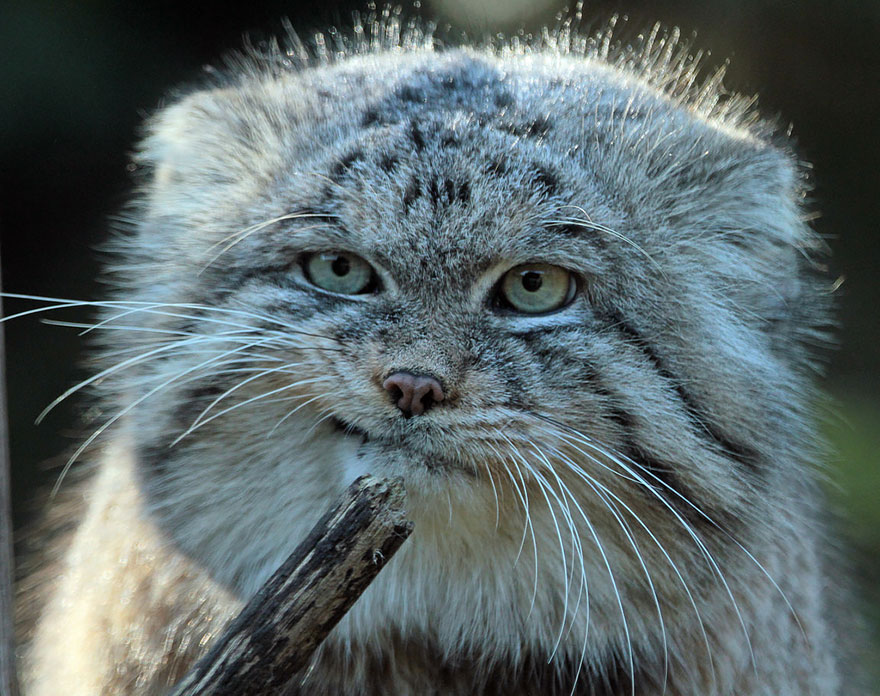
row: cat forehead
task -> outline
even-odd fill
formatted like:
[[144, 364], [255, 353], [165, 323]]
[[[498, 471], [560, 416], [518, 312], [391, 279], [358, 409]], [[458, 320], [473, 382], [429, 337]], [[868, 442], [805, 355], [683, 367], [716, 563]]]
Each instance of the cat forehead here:
[[350, 234], [394, 254], [403, 244], [415, 253], [454, 251], [473, 260], [520, 246], [541, 243], [540, 232], [561, 220], [592, 221], [613, 229], [624, 219], [645, 230], [687, 226], [680, 221], [705, 214], [695, 203], [714, 200], [713, 213], [723, 227], [729, 214], [744, 210], [741, 201], [789, 185], [790, 169], [785, 159], [747, 132], [708, 117], [675, 102], [634, 75], [590, 59], [538, 54], [505, 58], [463, 49], [438, 54], [427, 52], [359, 56], [289, 74], [246, 76], [233, 86], [195, 94], [159, 114], [143, 147], [144, 159], [158, 166], [147, 199], [150, 209], [182, 219], [185, 226], [209, 231], [219, 220], [219, 233], [304, 209], [331, 218]]
[[[729, 151], [763, 147], [748, 133], [705, 119], [674, 103], [632, 75], [588, 59], [575, 60], [539, 55], [504, 59], [461, 50], [440, 54], [359, 57], [333, 66], [307, 71], [285, 90], [304, 90], [318, 101], [310, 106], [312, 124], [291, 124], [290, 172], [309, 171], [325, 177], [331, 187], [343, 181], [378, 191], [390, 182], [409, 209], [424, 194], [436, 205], [477, 194], [483, 204], [492, 207], [492, 196], [522, 198], [531, 190], [564, 203], [575, 201], [588, 208], [594, 200], [619, 202], [636, 197], [644, 200], [643, 191], [665, 187], [673, 196], [680, 179], [662, 176], [665, 165], [706, 158], [728, 168], [741, 153], [727, 158]], [[325, 109], [315, 105], [328, 100]]]
[[[334, 239], [383, 256], [392, 264], [401, 253], [438, 256], [451, 265], [486, 265], [501, 257], [521, 259], [558, 248], [558, 229], [567, 226], [564, 221], [596, 217], [617, 225], [621, 217], [593, 180], [538, 148], [524, 145], [511, 154], [508, 145], [465, 129], [444, 131], [445, 126], [422, 121], [417, 125], [426, 129], [417, 146], [405, 143], [413, 138], [409, 125], [388, 130], [384, 138], [367, 144], [357, 141], [315, 165], [327, 175], [307, 178], [306, 191], [290, 197], [308, 202], [308, 209], [328, 213], [335, 232]], [[435, 151], [428, 146], [432, 138], [442, 143]]]
[[[554, 231], [568, 218], [598, 217], [609, 225], [620, 217], [598, 185], [572, 157], [568, 136], [564, 149], [547, 137], [551, 124], [546, 101], [523, 108], [515, 106], [523, 95], [497, 65], [463, 53], [444, 57], [439, 65], [403, 56], [402, 79], [395, 81], [368, 66], [387, 63], [389, 59], [357, 61], [311, 72], [303, 78], [332, 90], [358, 92], [355, 105], [334, 93], [334, 102], [352, 110], [350, 114], [326, 114], [304, 138], [308, 150], [291, 147], [292, 155], [272, 178], [274, 189], [267, 196], [281, 205], [326, 218], [325, 224], [310, 224], [308, 217], [295, 225], [310, 229], [310, 244], [316, 245], [325, 231], [329, 245], [370, 253], [388, 265], [409, 264], [412, 256], [435, 258], [438, 266], [459, 272], [485, 267], [500, 259], [543, 258], [546, 251], [559, 249]], [[378, 89], [370, 87], [371, 80], [380, 82]], [[291, 131], [305, 130], [292, 122]]]
[[[453, 49], [441, 53], [427, 52], [357, 56], [333, 65], [312, 68], [278, 81], [279, 88], [313, 93], [319, 103], [329, 99], [342, 113], [347, 105], [363, 114], [356, 126], [367, 127], [397, 123], [417, 114], [459, 112], [516, 135], [541, 136], [551, 131], [553, 118], [567, 119], [569, 106], [582, 115], [589, 115], [588, 106], [601, 116], [608, 110], [622, 110], [629, 104], [650, 102], [654, 108], [674, 111], [674, 105], [644, 81], [631, 74], [590, 58], [568, 58], [546, 54], [501, 57], [470, 49]], [[514, 122], [515, 117], [534, 116], [535, 123]]]

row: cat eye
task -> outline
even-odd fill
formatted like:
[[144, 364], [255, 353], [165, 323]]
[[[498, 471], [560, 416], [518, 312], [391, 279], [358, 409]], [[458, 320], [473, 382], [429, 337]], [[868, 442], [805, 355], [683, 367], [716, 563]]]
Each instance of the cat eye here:
[[576, 283], [572, 273], [560, 267], [546, 264], [534, 263], [521, 265], [511, 269], [504, 274], [498, 287], [498, 299], [503, 306], [525, 314], [539, 314], [548, 313], [559, 309], [570, 303], [574, 297], [576, 289]]
[[305, 257], [302, 266], [307, 280], [317, 287], [330, 292], [347, 295], [355, 295], [371, 292], [377, 285], [376, 275], [371, 265], [362, 258], [352, 253], [344, 252], [327, 251], [314, 253]]

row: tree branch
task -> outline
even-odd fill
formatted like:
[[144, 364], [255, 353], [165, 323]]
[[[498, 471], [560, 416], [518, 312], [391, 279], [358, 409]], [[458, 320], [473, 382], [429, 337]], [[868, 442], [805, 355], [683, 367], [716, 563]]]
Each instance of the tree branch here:
[[204, 658], [199, 661], [173, 690], [173, 696], [239, 696], [280, 694], [296, 672], [303, 668], [314, 651], [372, 581], [412, 531], [412, 522], [405, 519], [403, 486], [400, 480], [380, 480], [363, 475], [352, 484], [337, 505], [318, 522], [307, 537], [259, 591]]

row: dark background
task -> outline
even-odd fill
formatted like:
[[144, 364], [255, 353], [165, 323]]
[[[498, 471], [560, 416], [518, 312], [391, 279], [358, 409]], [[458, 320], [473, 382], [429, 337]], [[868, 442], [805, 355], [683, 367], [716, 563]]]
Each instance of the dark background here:
[[[141, 120], [160, 106], [169, 88], [199, 79], [203, 65], [217, 64], [224, 53], [241, 46], [245, 31], [258, 38], [281, 32], [281, 17], [288, 17], [305, 38], [311, 29], [350, 25], [351, 8], [365, 9], [365, 4], [324, 0], [316, 6], [254, 0], [233, 5], [157, 2], [5, 0], [0, 8], [0, 219], [3, 283], [5, 291], [87, 299], [99, 296], [97, 245], [105, 238], [109, 217], [122, 206], [131, 185], [126, 166]], [[880, 626], [880, 324], [880, 286], [875, 279], [880, 263], [878, 184], [880, 180], [880, 2], [865, 0], [762, 2], [755, 0], [632, 0], [588, 2], [583, 15], [601, 23], [613, 14], [629, 15], [627, 32], [649, 27], [656, 21], [682, 28], [685, 37], [696, 31], [695, 48], [712, 50], [704, 65], [711, 68], [731, 59], [725, 85], [731, 90], [760, 95], [761, 112], [792, 126], [799, 154], [814, 167], [813, 209], [821, 214], [814, 224], [833, 249], [831, 278], [844, 278], [838, 295], [840, 348], [834, 353], [825, 385], [832, 399], [820, 405], [835, 452], [828, 468], [829, 490], [842, 512], [840, 526], [849, 542], [868, 617]], [[64, 404], [39, 427], [33, 421], [43, 407], [85, 373], [77, 368], [83, 342], [74, 330], [47, 326], [30, 317], [6, 325], [14, 516], [19, 529], [26, 521], [36, 485], [55, 475], [41, 463], [68, 447], [78, 435], [75, 404]], [[550, 21], [562, 4], [535, 1], [423, 0], [420, 14], [453, 22], [477, 35]], [[7, 313], [25, 307], [19, 302], [5, 301]]]

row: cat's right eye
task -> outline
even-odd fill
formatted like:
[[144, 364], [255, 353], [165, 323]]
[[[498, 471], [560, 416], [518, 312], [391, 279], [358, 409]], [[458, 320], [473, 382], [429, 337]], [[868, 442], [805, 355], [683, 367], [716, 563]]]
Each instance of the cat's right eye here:
[[566, 269], [548, 264], [533, 263], [518, 266], [509, 270], [502, 278], [497, 290], [497, 300], [501, 306], [523, 314], [546, 314], [557, 310], [569, 304], [574, 297], [577, 287], [573, 274]]
[[347, 252], [323, 251], [308, 255], [304, 259], [302, 265], [304, 274], [307, 280], [317, 287], [330, 292], [346, 295], [357, 295], [371, 292], [376, 288], [378, 281], [375, 271], [367, 261], [357, 255]]

